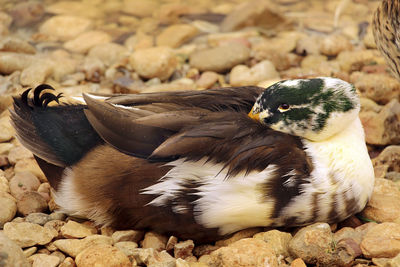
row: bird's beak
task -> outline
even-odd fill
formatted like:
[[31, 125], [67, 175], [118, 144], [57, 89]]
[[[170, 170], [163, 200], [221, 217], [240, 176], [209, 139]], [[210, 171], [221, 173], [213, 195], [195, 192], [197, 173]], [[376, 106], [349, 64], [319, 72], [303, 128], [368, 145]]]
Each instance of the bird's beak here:
[[259, 119], [259, 114], [261, 113], [258, 113], [260, 112], [256, 113], [252, 110], [254, 110], [254, 106], [248, 114], [249, 117], [254, 120], [259, 121], [260, 117]]

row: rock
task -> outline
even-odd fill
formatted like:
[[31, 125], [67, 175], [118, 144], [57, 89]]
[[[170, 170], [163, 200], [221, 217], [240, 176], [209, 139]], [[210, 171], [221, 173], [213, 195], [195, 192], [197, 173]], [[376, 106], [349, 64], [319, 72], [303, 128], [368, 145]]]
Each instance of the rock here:
[[0, 204], [1, 202], [0, 209], [0, 228], [2, 228], [4, 224], [11, 221], [14, 217], [16, 215], [17, 207], [15, 198], [6, 192], [0, 192]]
[[40, 33], [45, 35], [54, 40], [67, 41], [72, 39], [76, 37], [80, 34], [90, 29], [92, 25], [91, 20], [81, 17], [65, 15], [59, 15], [51, 17], [47, 20], [41, 25], [39, 29]]
[[10, 143], [0, 143], [0, 155], [8, 155], [10, 151], [14, 148], [14, 145]]
[[161, 251], [165, 249], [167, 241], [167, 238], [164, 236], [154, 232], [146, 232], [146, 233], [142, 242], [142, 248], [152, 248], [156, 251]]
[[62, 1], [58, 1], [46, 6], [46, 12], [48, 13], [60, 15], [73, 15], [81, 17], [94, 18], [98, 18], [103, 15], [102, 8], [108, 11], [106, 5], [106, 3], [102, 3], [101, 8], [95, 3], [100, 3], [95, 1], [91, 2]]
[[[396, 146], [392, 145], [387, 147], [379, 154], [380, 155], [372, 160], [374, 168], [375, 169], [379, 167], [381, 167], [385, 170], [385, 174], [389, 169], [389, 171], [400, 172], [400, 146]], [[376, 177], [383, 178], [385, 178], [385, 176], [377, 176], [376, 174]]]
[[174, 236], [170, 236], [167, 242], [165, 250], [170, 253], [172, 252], [175, 246], [178, 242], [178, 238]]
[[[61, 252], [57, 250], [56, 250], [49, 255], [58, 257], [60, 262], [63, 262], [65, 259], [66, 258], [64, 254]], [[54, 245], [55, 249], [58, 249], [55, 247]]]
[[170, 254], [165, 251], [158, 252], [156, 251], [152, 248], [142, 249], [138, 248], [133, 251], [134, 255], [133, 256], [138, 265], [153, 266], [175, 266], [175, 262], [177, 260], [170, 255]]
[[315, 70], [321, 67], [322, 64], [328, 60], [326, 56], [320, 55], [316, 55], [312, 54], [310, 55], [306, 55], [308, 56], [304, 57], [301, 63], [301, 67], [305, 69], [308, 69]]
[[212, 86], [218, 82], [219, 76], [217, 73], [210, 71], [206, 71], [201, 74], [200, 78], [196, 81], [196, 85], [200, 88], [205, 89], [211, 88]]
[[31, 213], [25, 218], [26, 222], [28, 222], [41, 225], [42, 226], [44, 226], [49, 220], [50, 222], [50, 217], [48, 214], [42, 213]]
[[57, 267], [76, 267], [75, 261], [70, 257], [66, 257], [65, 260]]
[[379, 224], [371, 228], [366, 234], [363, 239], [361, 243], [361, 248], [363, 253], [366, 258], [390, 258], [394, 257], [400, 253], [400, 224], [388, 222], [384, 222], [386, 223]]
[[22, 70], [26, 68], [33, 63], [35, 59], [32, 55], [22, 54], [10, 52], [0, 52], [0, 73], [3, 74], [10, 74], [16, 71]]
[[369, 49], [375, 49], [377, 48], [373, 34], [372, 29], [372, 27], [368, 27], [365, 35], [363, 41], [364, 45]]
[[49, 77], [52, 74], [53, 70], [53, 62], [49, 60], [39, 60], [33, 64], [32, 64], [25, 68], [22, 72], [20, 78], [21, 85], [33, 87], [44, 82], [48, 76]]
[[54, 241], [54, 245], [60, 250], [64, 252], [72, 257], [75, 257], [86, 248], [99, 244], [105, 244], [112, 245], [113, 242], [111, 237], [104, 236], [100, 235], [92, 235], [82, 239], [61, 239]]
[[386, 179], [378, 178], [375, 181], [375, 186], [371, 198], [362, 212], [362, 215], [369, 219], [379, 222], [395, 222], [400, 224], [400, 208], [398, 204], [400, 201], [400, 190], [398, 186], [392, 181]]
[[27, 159], [23, 159], [17, 162], [14, 168], [15, 173], [22, 172], [30, 172], [36, 176], [41, 182], [47, 182], [47, 180], [44, 174], [40, 168], [34, 158], [28, 158]]
[[87, 248], [81, 252], [77, 255], [76, 260], [77, 267], [86, 267], [97, 266], [102, 267], [100, 266], [109, 267], [124, 267], [122, 266], [131, 267], [131, 263], [126, 255], [116, 248], [106, 244], [97, 244]]
[[25, 256], [21, 248], [14, 242], [8, 238], [5, 234], [0, 231], [0, 260], [1, 266], [8, 267], [18, 266], [19, 267], [27, 267], [31, 266]]
[[13, 52], [19, 53], [34, 54], [36, 53], [36, 49], [26, 41], [18, 38], [12, 37], [7, 37], [9, 38], [4, 38], [0, 43], [0, 51]]
[[159, 4], [157, 1], [151, 0], [142, 1], [138, 0], [124, 0], [123, 3], [122, 10], [127, 13], [141, 18], [148, 17], [153, 15], [154, 11], [158, 9]]
[[43, 3], [36, 1], [30, 1], [26, 2], [22, 2], [15, 5], [9, 12], [13, 19], [13, 23], [17, 26], [20, 27], [35, 24], [33, 23], [39, 22], [42, 18], [45, 12], [45, 9]]
[[393, 99], [387, 104], [382, 108], [380, 112], [376, 113], [372, 111], [362, 112], [360, 114], [360, 118], [364, 128], [366, 141], [368, 144], [381, 145], [396, 144], [400, 143], [400, 137], [398, 134], [400, 130], [400, 104], [397, 99]]
[[336, 56], [340, 53], [344, 51], [352, 50], [352, 44], [351, 44], [349, 39], [342, 35], [332, 34], [334, 35], [328, 35], [327, 37], [323, 38], [322, 39], [320, 46], [320, 52], [325, 55], [328, 56]]
[[29, 257], [34, 254], [37, 250], [37, 247], [31, 247], [29, 248], [28, 248], [24, 250], [23, 251], [23, 252], [25, 256], [25, 257]]
[[363, 235], [362, 231], [357, 231], [353, 228], [349, 227], [344, 227], [334, 233], [334, 241], [335, 239], [337, 243], [338, 242], [345, 239], [353, 239], [358, 245], [361, 243]]
[[380, 73], [375, 73], [367, 74], [359, 72], [355, 72], [350, 76], [351, 81], [360, 92], [362, 96], [371, 99], [379, 104], [386, 104], [393, 99], [400, 99], [400, 83], [394, 78], [388, 75]]
[[17, 206], [18, 212], [25, 216], [31, 213], [42, 212], [46, 211], [48, 208], [48, 206], [46, 201], [39, 193], [31, 191], [32, 192], [24, 192], [21, 197], [17, 200]]
[[[52, 229], [56, 231], [58, 235], [57, 234], [57, 238], [61, 238], [62, 236], [61, 229], [66, 223], [66, 222], [56, 219], [54, 219], [50, 221], [46, 223], [45, 223], [44, 227], [47, 228]], [[50, 216], [51, 218], [51, 215]]]
[[208, 71], [223, 72], [228, 70], [235, 66], [244, 62], [249, 59], [250, 55], [250, 50], [245, 46], [238, 44], [233, 43], [231, 44], [217, 47], [198, 51], [190, 55], [190, 64], [193, 68], [197, 68], [201, 71]]
[[225, 239], [216, 241], [215, 245], [218, 246], [227, 246], [241, 239], [248, 238], [253, 236], [257, 233], [261, 231], [261, 228], [249, 228], [237, 232], [235, 233], [231, 236]]
[[5, 193], [10, 193], [10, 190], [9, 183], [2, 170], [0, 170], [0, 193], [4, 192]]
[[174, 245], [174, 257], [176, 258], [180, 258], [184, 259], [188, 257], [193, 256], [192, 251], [194, 247], [194, 242], [191, 240], [185, 240], [187, 241], [182, 241]]
[[9, 28], [11, 24], [13, 20], [13, 19], [10, 15], [5, 12], [0, 12], [0, 24], [1, 24], [8, 28], [8, 26]]
[[64, 213], [60, 212], [54, 212], [49, 215], [51, 221], [52, 220], [57, 220], [64, 221], [66, 219], [66, 215]]
[[278, 266], [277, 259], [271, 247], [265, 242], [261, 240], [249, 238], [245, 238], [235, 242], [231, 244], [227, 247], [223, 247], [211, 253], [210, 256], [209, 266], [249, 266]]
[[212, 253], [214, 251], [220, 248], [220, 246], [209, 245], [205, 244], [206, 245], [199, 245], [194, 248], [193, 253], [196, 257], [200, 257], [199, 258], [204, 255], [208, 255]]
[[273, 64], [269, 60], [265, 60], [258, 63], [250, 68], [244, 65], [238, 65], [233, 68], [230, 74], [230, 84], [233, 86], [241, 86], [254, 85], [262, 81], [271, 79], [275, 79], [279, 78], [279, 74], [276, 70]]
[[136, 50], [149, 48], [154, 46], [155, 41], [153, 36], [147, 34], [142, 31], [138, 31], [133, 35], [127, 39], [124, 43], [125, 46], [131, 51], [131, 50], [135, 51]]
[[14, 165], [19, 161], [23, 159], [32, 158], [33, 158], [33, 155], [31, 151], [22, 146], [13, 146], [8, 155], [8, 158], [11, 164]]
[[145, 78], [150, 79], [156, 77], [165, 80], [169, 78], [175, 70], [177, 66], [177, 60], [174, 54], [170, 48], [166, 47], [154, 47], [152, 48], [142, 49], [134, 52], [130, 57], [130, 64], [139, 75]]
[[15, 131], [11, 125], [8, 117], [4, 117], [0, 118], [0, 128], [2, 129], [0, 132], [0, 143], [2, 142], [6, 142], [10, 140], [14, 137], [15, 133]]
[[114, 43], [102, 43], [104, 44], [100, 44], [96, 45], [89, 50], [88, 56], [91, 57], [100, 59], [103, 63], [104, 65], [109, 66], [123, 58], [127, 52], [127, 49], [121, 45]]
[[298, 259], [293, 260], [291, 263], [290, 267], [307, 267], [303, 260], [300, 258], [296, 258]]
[[101, 31], [88, 31], [79, 35], [75, 38], [71, 40], [64, 43], [64, 48], [72, 52], [80, 53], [84, 54], [88, 52], [91, 48], [97, 45], [111, 42], [112, 38], [108, 33]]
[[382, 62], [383, 64], [383, 60], [377, 50], [356, 50], [354, 51], [344, 51], [339, 54], [337, 58], [339, 62], [341, 69], [346, 72], [352, 72], [361, 70], [364, 66], [369, 65], [373, 65]]
[[17, 222], [9, 222], [4, 225], [4, 234], [9, 238], [16, 242], [20, 247], [28, 247], [36, 245], [44, 245], [49, 243], [57, 234], [55, 230], [43, 227], [39, 225], [27, 222], [15, 223]]
[[61, 227], [61, 231], [62, 235], [66, 238], [81, 238], [96, 234], [97, 234], [97, 229], [94, 227], [83, 224], [71, 220]]
[[38, 193], [42, 195], [44, 199], [48, 202], [50, 199], [50, 189], [51, 187], [49, 183], [42, 183], [39, 187], [37, 191]]
[[254, 1], [249, 1], [235, 7], [233, 11], [228, 14], [222, 22], [220, 28], [222, 32], [229, 32], [233, 31], [249, 26], [259, 26], [265, 28], [276, 28], [281, 25], [286, 23], [285, 18], [281, 16], [279, 11], [275, 9], [271, 2], [267, 1], [263, 1], [253, 0]]
[[296, 48], [296, 53], [300, 55], [316, 55], [320, 54], [320, 50], [322, 39], [324, 39], [319, 36], [306, 36], [301, 38], [297, 41]]
[[32, 267], [40, 267], [44, 266], [49, 267], [56, 267], [60, 263], [60, 259], [58, 257], [50, 255], [42, 254], [36, 254], [29, 257], [29, 261], [32, 263]]
[[277, 256], [282, 255], [285, 257], [289, 257], [289, 254], [288, 249], [289, 243], [293, 236], [289, 233], [283, 232], [276, 230], [269, 230], [271, 231], [258, 233], [253, 236], [253, 238], [262, 240], [269, 244], [272, 249]]
[[156, 42], [158, 46], [167, 46], [172, 48], [176, 48], [179, 47], [186, 42], [195, 36], [198, 32], [198, 31], [194, 26], [187, 24], [175, 24], [168, 27], [161, 32], [157, 37]]
[[339, 245], [334, 239], [329, 225], [325, 223], [316, 223], [300, 229], [291, 240], [289, 243], [289, 253], [295, 258], [302, 258], [306, 264], [315, 264], [323, 266], [344, 266], [351, 263], [354, 259], [356, 255], [352, 254], [354, 252], [349, 250], [349, 245], [345, 242]]
[[137, 247], [138, 249], [138, 244], [134, 242], [130, 241], [121, 241], [123, 242], [118, 242], [114, 244], [114, 246], [124, 253], [129, 257], [134, 255], [135, 252], [134, 252]]
[[138, 242], [143, 238], [144, 234], [144, 232], [143, 231], [131, 230], [125, 230], [121, 231], [116, 231], [112, 234], [112, 238], [115, 244], [116, 243], [124, 241], [132, 241], [137, 243]]

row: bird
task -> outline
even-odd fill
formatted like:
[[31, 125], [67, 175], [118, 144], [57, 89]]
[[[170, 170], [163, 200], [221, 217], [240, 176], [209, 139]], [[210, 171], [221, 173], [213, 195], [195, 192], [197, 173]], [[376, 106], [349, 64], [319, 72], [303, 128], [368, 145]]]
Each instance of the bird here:
[[374, 173], [365, 142], [363, 128], [359, 119], [360, 101], [354, 85], [336, 78], [321, 77], [309, 79], [282, 80], [266, 88], [254, 86], [220, 88], [200, 91], [188, 91], [111, 95], [82, 94], [78, 97], [68, 99], [56, 93], [51, 85], [43, 84], [14, 98], [11, 120], [20, 142], [33, 153], [54, 191], [54, 199], [61, 211], [71, 216], [87, 218], [99, 225], [106, 225], [118, 229], [131, 229], [151, 231], [184, 239], [191, 239], [199, 244], [216, 241], [243, 229], [255, 227], [296, 227], [318, 222], [336, 223], [362, 210], [371, 196], [374, 183]]
[[393, 75], [400, 81], [400, 1], [396, 0], [383, 0], [375, 12], [373, 18], [372, 25], [372, 29], [376, 45], [379, 50], [382, 54], [390, 69]]

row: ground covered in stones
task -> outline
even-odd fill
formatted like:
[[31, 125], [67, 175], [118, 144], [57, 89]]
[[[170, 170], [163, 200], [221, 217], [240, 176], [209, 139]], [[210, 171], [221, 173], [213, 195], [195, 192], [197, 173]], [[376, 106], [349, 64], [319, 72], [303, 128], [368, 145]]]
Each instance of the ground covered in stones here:
[[[400, 83], [388, 73], [387, 67], [375, 44], [371, 30], [371, 17], [380, 1], [355, 0], [339, 1], [262, 0], [258, 1], [166, 0], [155, 1], [149, 0], [16, 1], [4, 0], [0, 8], [0, 266], [123, 266], [181, 267], [242, 266], [400, 266]], [[78, 95], [83, 92], [118, 93], [157, 92], [171, 90], [204, 90], [223, 86], [268, 85], [281, 79], [306, 78], [319, 76], [338, 77], [354, 84], [361, 95], [362, 109], [360, 116], [365, 129], [366, 139], [377, 177], [372, 198], [363, 212], [337, 224], [317, 223], [303, 228], [270, 230], [257, 228], [240, 231], [229, 239], [206, 245], [194, 244], [192, 240], [180, 240], [172, 236], [162, 236], [156, 233], [131, 230], [120, 231], [106, 227], [97, 227], [91, 222], [69, 217], [56, 211], [49, 184], [30, 153], [14, 137], [15, 133], [10, 124], [8, 110], [13, 98], [27, 88], [46, 82], [67, 95]]]

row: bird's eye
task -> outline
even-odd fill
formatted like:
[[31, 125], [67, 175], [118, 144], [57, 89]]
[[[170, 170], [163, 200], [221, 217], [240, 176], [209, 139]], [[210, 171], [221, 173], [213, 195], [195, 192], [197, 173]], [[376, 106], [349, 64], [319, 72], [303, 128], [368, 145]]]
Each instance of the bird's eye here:
[[279, 111], [284, 112], [288, 110], [289, 110], [290, 106], [289, 104], [284, 103], [282, 104], [278, 107], [278, 109]]

